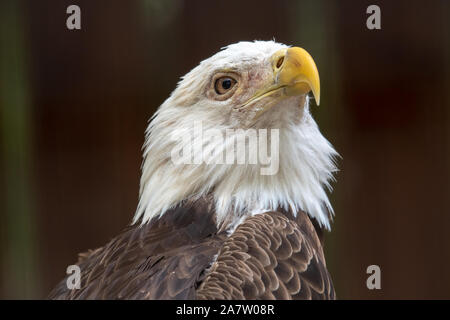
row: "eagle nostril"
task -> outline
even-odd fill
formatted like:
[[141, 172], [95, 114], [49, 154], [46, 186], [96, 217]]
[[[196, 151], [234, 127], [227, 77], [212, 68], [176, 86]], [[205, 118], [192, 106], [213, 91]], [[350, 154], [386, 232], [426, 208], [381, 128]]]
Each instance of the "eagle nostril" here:
[[284, 61], [284, 56], [283, 56], [279, 58], [277, 62], [276, 67], [279, 69], [282, 65]]

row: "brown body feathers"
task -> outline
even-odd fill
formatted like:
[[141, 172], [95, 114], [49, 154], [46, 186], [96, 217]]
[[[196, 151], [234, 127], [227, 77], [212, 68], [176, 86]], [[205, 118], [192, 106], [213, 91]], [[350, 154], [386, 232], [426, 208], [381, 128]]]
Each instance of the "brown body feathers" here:
[[160, 218], [141, 226], [137, 224], [129, 227], [103, 247], [81, 255], [78, 264], [81, 270], [81, 288], [68, 290], [65, 278], [50, 294], [50, 299], [334, 299], [335, 295], [331, 279], [326, 267], [322, 247], [313, 224], [306, 213], [299, 211], [296, 218], [285, 212], [268, 212], [249, 217], [230, 235], [217, 229], [214, 216], [206, 202], [198, 201], [192, 204], [179, 207], [168, 211]]

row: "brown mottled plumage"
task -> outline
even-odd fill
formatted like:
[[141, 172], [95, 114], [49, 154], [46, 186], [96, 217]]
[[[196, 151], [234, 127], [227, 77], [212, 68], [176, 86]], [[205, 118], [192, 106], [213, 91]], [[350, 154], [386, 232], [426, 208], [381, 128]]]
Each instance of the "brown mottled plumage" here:
[[321, 245], [311, 221], [305, 213], [299, 212], [296, 219], [279, 212], [268, 212], [245, 219], [247, 220], [223, 243], [216, 261], [197, 291], [197, 298], [204, 299], [334, 299], [335, 295], [332, 283], [326, 267]]
[[214, 214], [205, 201], [199, 200], [194, 203], [173, 209], [151, 224], [130, 226], [105, 246], [82, 255], [78, 263], [82, 272], [81, 289], [67, 289], [65, 278], [50, 294], [50, 299], [334, 299], [335, 295], [332, 283], [326, 268], [322, 248], [314, 227], [307, 215], [300, 211], [296, 219], [285, 212], [268, 212], [247, 218], [229, 238], [226, 231], [220, 231], [215, 227]]

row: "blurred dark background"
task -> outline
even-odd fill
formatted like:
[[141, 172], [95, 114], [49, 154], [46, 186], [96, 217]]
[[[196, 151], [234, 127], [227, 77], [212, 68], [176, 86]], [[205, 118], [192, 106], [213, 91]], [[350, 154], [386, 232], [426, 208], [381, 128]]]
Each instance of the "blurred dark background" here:
[[[327, 263], [334, 280], [338, 297], [342, 299], [449, 298], [450, 271], [450, 211], [447, 203], [450, 193], [450, 1], [268, 1], [202, 1], [156, 0], [116, 1], [97, 0], [24, 1], [1, 0], [0, 8], [0, 298], [45, 298], [50, 290], [65, 274], [66, 267], [76, 261], [77, 253], [103, 245], [130, 222], [137, 204], [142, 147], [147, 120], [170, 94], [181, 76], [225, 45], [243, 40], [268, 39], [303, 47], [314, 57], [320, 71], [322, 92], [321, 106], [312, 110], [324, 134], [342, 155], [332, 200], [336, 213], [334, 224], [326, 240]], [[81, 30], [71, 31], [66, 28], [66, 7], [76, 3], [81, 9]], [[371, 263], [381, 267], [381, 290], [368, 290], [366, 269]], [[366, 9], [372, 3], [381, 7], [381, 30], [368, 30]]]

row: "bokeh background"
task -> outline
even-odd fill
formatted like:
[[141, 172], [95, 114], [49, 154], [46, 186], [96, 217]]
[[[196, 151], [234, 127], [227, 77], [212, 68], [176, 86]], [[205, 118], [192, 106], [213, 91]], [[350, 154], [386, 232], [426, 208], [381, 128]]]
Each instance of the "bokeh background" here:
[[[332, 200], [336, 213], [332, 231], [327, 235], [325, 251], [338, 296], [342, 299], [415, 299], [450, 298], [450, 212], [448, 203], [450, 190], [450, 1], [318, 1], [233, 1], [136, 0], [132, 1], [93, 0], [24, 1], [2, 0], [0, 8], [0, 298], [45, 298], [52, 287], [65, 275], [66, 266], [77, 260], [77, 253], [103, 245], [130, 222], [137, 205], [142, 146], [147, 121], [174, 88], [179, 78], [223, 46], [242, 40], [271, 39], [304, 47], [312, 54], [320, 71], [322, 91], [321, 106], [312, 110], [324, 134], [342, 155]], [[66, 9], [71, 3], [81, 6], [81, 31], [71, 31], [66, 28]], [[382, 29], [373, 31], [366, 29], [366, 8], [371, 4], [380, 5]], [[368, 290], [366, 268], [373, 263], [381, 267], [381, 290]]]

